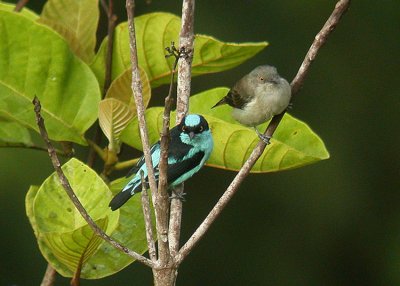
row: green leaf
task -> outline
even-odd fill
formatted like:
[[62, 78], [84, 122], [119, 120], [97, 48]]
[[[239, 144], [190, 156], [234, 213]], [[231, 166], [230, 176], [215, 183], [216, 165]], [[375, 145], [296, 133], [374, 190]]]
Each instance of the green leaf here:
[[[133, 115], [136, 116], [136, 105], [134, 99], [133, 92], [131, 87], [132, 79], [132, 71], [130, 68], [126, 70], [112, 82], [109, 88], [105, 97], [108, 98], [112, 98], [117, 99], [123, 102], [128, 105]], [[144, 106], [147, 107], [151, 97], [151, 89], [149, 81], [146, 73], [143, 69], [139, 68], [142, 85], [142, 91]]]
[[37, 20], [39, 17], [35, 12], [25, 7], [19, 12], [14, 12], [15, 6], [14, 4], [6, 3], [0, 1], [0, 10], [3, 11], [13, 12], [26, 17], [27, 18], [31, 20]]
[[19, 143], [23, 144], [27, 146], [32, 146], [33, 144], [30, 133], [29, 133], [28, 129], [15, 122], [12, 122], [4, 121], [0, 118], [0, 146], [7, 146], [7, 143]]
[[[60, 185], [56, 174], [52, 174], [40, 187], [31, 186], [26, 196], [26, 212], [38, 241], [39, 247], [46, 260], [63, 276], [72, 277], [78, 266], [83, 261], [81, 278], [96, 279], [111, 275], [119, 271], [134, 261], [131, 257], [116, 249], [107, 242], [95, 237], [89, 227], [77, 211]], [[133, 196], [122, 208], [115, 212], [111, 212], [108, 205], [112, 197], [110, 190], [96, 173], [83, 163], [75, 159], [71, 160], [63, 166], [63, 170], [77, 196], [91, 216], [102, 229], [113, 238], [129, 248], [141, 253], [147, 252], [147, 243], [140, 195]], [[119, 192], [129, 179], [123, 178], [110, 183], [113, 194]]]
[[[123, 207], [119, 209], [120, 214], [117, 228], [113, 231], [112, 236], [113, 238], [129, 248], [134, 250], [137, 252], [142, 254], [147, 251], [147, 244], [141, 200], [141, 194], [137, 194], [130, 199]], [[88, 275], [95, 276], [100, 274], [98, 270], [99, 265], [108, 265], [110, 269], [112, 268], [113, 272], [110, 271], [108, 275], [112, 274], [119, 271], [130, 264], [135, 261], [131, 257], [112, 247], [109, 243], [103, 242], [98, 252], [99, 255], [96, 255], [90, 259], [84, 268]], [[110, 183], [110, 188], [114, 195], [120, 191], [128, 183], [129, 179], [124, 177]], [[155, 225], [155, 221], [153, 219], [153, 226]], [[99, 276], [96, 278], [100, 278], [105, 276]]]
[[99, 123], [102, 130], [105, 135], [109, 141], [109, 149], [115, 151], [113, 152], [119, 153], [120, 143], [119, 137], [121, 132], [126, 126], [133, 117], [133, 114], [130, 110], [128, 105], [121, 101], [114, 98], [109, 98], [102, 100], [99, 104]]
[[[57, 174], [53, 173], [39, 188], [31, 187], [26, 198], [26, 205], [27, 213], [37, 238], [41, 252], [48, 262], [63, 276], [71, 277], [81, 263], [83, 263], [82, 278], [95, 278], [108, 275], [115, 272], [114, 268], [107, 265], [99, 265], [99, 273], [92, 277], [93, 273], [87, 269], [86, 264], [96, 255], [106, 255], [98, 252], [103, 241], [95, 235], [77, 210], [61, 185]], [[77, 197], [93, 219], [107, 234], [111, 234], [118, 226], [119, 212], [113, 212], [108, 208], [108, 204], [112, 197], [110, 190], [100, 177], [90, 168], [76, 159], [70, 159], [62, 168], [71, 185]], [[91, 272], [90, 276], [87, 272]]]
[[52, 28], [65, 38], [76, 55], [84, 61], [88, 63], [93, 59], [96, 42], [96, 34], [99, 18], [99, 13], [98, 0], [49, 0], [45, 4], [39, 20], [42, 23]]
[[15, 121], [22, 125], [38, 131], [33, 110], [32, 99], [36, 94], [42, 103], [42, 112], [49, 135], [51, 139], [61, 141], [70, 141], [82, 144], [86, 144], [82, 134], [93, 124], [97, 117], [97, 108], [100, 97], [100, 92], [97, 80], [87, 65], [73, 55], [67, 44], [58, 34], [47, 27], [32, 21], [16, 13], [0, 11], [0, 33], [2, 40], [0, 47], [0, 116], [10, 121]]
[[[172, 57], [165, 59], [165, 48], [170, 46], [172, 41], [178, 44], [181, 19], [173, 14], [156, 12], [143, 15], [135, 18], [135, 24], [139, 65], [145, 70], [148, 76], [152, 87], [156, 87], [169, 82], [170, 72], [175, 59]], [[194, 57], [192, 65], [192, 73], [194, 76], [208, 73], [220, 72], [238, 65], [250, 58], [262, 50], [267, 46], [267, 42], [253, 43], [224, 43], [212, 37], [203, 35], [195, 35]], [[112, 77], [114, 79], [124, 71], [130, 67], [130, 55], [129, 46], [128, 27], [126, 22], [119, 24], [116, 28], [114, 38], [114, 43]], [[104, 65], [107, 43], [108, 39], [105, 39], [102, 44], [96, 57], [92, 67], [100, 82], [104, 82]]]
[[[259, 140], [254, 130], [250, 128], [243, 126], [233, 120], [230, 114], [232, 108], [228, 106], [211, 109], [211, 107], [223, 97], [228, 92], [229, 88], [215, 88], [191, 97], [189, 105], [191, 113], [198, 113], [204, 115], [208, 122], [212, 131], [214, 142], [214, 149], [207, 163], [209, 166], [231, 170], [239, 170], [247, 159]], [[252, 172], [272, 172], [296, 168], [329, 158], [329, 154], [320, 138], [312, 131], [308, 125], [295, 118], [288, 114], [286, 114], [274, 135], [269, 145], [252, 169]], [[162, 127], [162, 120], [163, 108], [159, 107], [151, 108], [146, 111], [146, 119], [148, 124], [150, 141], [153, 143], [157, 141]], [[135, 118], [121, 134], [121, 140], [126, 143], [138, 149], [141, 149], [137, 121]], [[266, 129], [267, 122], [259, 127], [261, 131]], [[174, 115], [171, 113], [171, 126], [174, 126]]]

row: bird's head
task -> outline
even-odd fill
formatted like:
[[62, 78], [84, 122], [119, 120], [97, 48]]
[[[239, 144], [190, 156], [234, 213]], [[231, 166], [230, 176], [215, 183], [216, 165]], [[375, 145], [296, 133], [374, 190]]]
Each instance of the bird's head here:
[[206, 120], [203, 116], [196, 114], [190, 114], [186, 116], [182, 119], [182, 120], [178, 127], [181, 132], [181, 141], [187, 144], [191, 144], [189, 142], [200, 141], [204, 134], [210, 134], [208, 122]]
[[254, 82], [256, 84], [277, 84], [279, 83], [281, 78], [277, 71], [275, 67], [267, 65], [263, 65], [256, 68], [248, 75], [250, 80]]

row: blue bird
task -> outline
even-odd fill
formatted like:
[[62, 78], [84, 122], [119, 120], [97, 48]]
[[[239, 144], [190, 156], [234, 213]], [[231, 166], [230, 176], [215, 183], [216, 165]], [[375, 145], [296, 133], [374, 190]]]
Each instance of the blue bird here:
[[[170, 130], [170, 138], [168, 154], [167, 180], [170, 188], [173, 188], [191, 177], [200, 170], [200, 169], [208, 159], [213, 149], [213, 141], [210, 129], [206, 120], [203, 116], [195, 114], [190, 114], [183, 118], [180, 124]], [[109, 205], [113, 211], [118, 209], [125, 203], [135, 194], [142, 191], [141, 176], [141, 171], [143, 171], [144, 177], [148, 184], [148, 174], [145, 162], [144, 156], [142, 156], [135, 167], [129, 172], [127, 176], [133, 173], [137, 173], [131, 180], [111, 201]], [[156, 180], [158, 183], [159, 172], [158, 167], [160, 159], [160, 141], [159, 141], [151, 147], [151, 155]]]

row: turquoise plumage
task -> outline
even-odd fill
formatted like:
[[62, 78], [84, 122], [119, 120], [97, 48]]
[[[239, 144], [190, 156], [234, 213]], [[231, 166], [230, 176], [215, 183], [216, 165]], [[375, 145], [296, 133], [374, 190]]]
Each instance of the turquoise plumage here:
[[[168, 154], [167, 180], [171, 189], [185, 181], [197, 173], [208, 159], [213, 149], [213, 141], [210, 129], [206, 120], [203, 116], [195, 114], [190, 114], [183, 118], [180, 124], [170, 130], [170, 138]], [[132, 179], [111, 201], [109, 205], [113, 211], [118, 209], [135, 194], [142, 190], [141, 179], [141, 170], [147, 183], [148, 181], [148, 174], [144, 158], [143, 156], [134, 168], [128, 174], [137, 173]], [[158, 167], [160, 159], [160, 141], [159, 141], [151, 147], [151, 154], [156, 180], [158, 182], [159, 171]]]

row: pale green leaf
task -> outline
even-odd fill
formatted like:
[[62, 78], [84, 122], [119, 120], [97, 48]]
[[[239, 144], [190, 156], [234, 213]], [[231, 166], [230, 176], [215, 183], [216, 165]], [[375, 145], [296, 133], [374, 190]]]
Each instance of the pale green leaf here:
[[[180, 18], [172, 14], [158, 12], [143, 15], [135, 18], [135, 24], [139, 65], [145, 70], [148, 76], [152, 87], [156, 87], [162, 84], [169, 83], [169, 79], [172, 66], [174, 62], [174, 57], [165, 58], [166, 53], [165, 48], [170, 46], [172, 41], [178, 45], [180, 25]], [[238, 65], [250, 58], [262, 50], [267, 46], [267, 42], [251, 43], [224, 43], [212, 37], [203, 35], [195, 35], [194, 57], [192, 65], [192, 73], [194, 76], [208, 73], [220, 72]], [[130, 67], [130, 55], [129, 46], [128, 27], [126, 22], [119, 24], [116, 28], [114, 38], [114, 43], [112, 77], [114, 79]], [[104, 81], [104, 65], [106, 48], [108, 39], [105, 39], [102, 44], [93, 64], [92, 67], [98, 78], [101, 83]]]
[[[115, 272], [114, 268], [108, 265], [99, 265], [102, 270], [93, 277], [93, 273], [88, 274], [85, 265], [96, 255], [106, 255], [98, 252], [103, 241], [95, 235], [77, 210], [61, 185], [57, 174], [53, 172], [38, 189], [31, 187], [26, 198], [27, 213], [37, 238], [41, 252], [49, 263], [63, 276], [72, 277], [80, 263], [84, 264], [82, 271], [82, 278], [95, 278], [108, 275]], [[109, 209], [108, 204], [112, 197], [110, 190], [100, 177], [90, 168], [76, 159], [72, 159], [61, 167], [77, 197], [93, 219], [107, 234], [111, 234], [118, 226], [119, 212], [113, 212]]]
[[32, 146], [33, 144], [30, 133], [29, 133], [28, 129], [15, 122], [12, 122], [4, 121], [0, 118], [0, 146], [7, 146], [7, 143], [19, 143], [23, 144], [27, 146]]
[[[214, 142], [214, 149], [206, 165], [231, 170], [239, 170], [252, 151], [259, 140], [254, 130], [250, 128], [243, 126], [233, 120], [230, 114], [232, 108], [227, 106], [210, 109], [213, 105], [226, 95], [229, 89], [225, 88], [218, 88], [206, 91], [190, 98], [190, 113], [198, 113], [204, 115], [208, 122], [212, 131]], [[252, 169], [252, 172], [271, 172], [295, 168], [329, 158], [329, 154], [324, 145], [323, 141], [312, 131], [308, 125], [295, 118], [288, 114], [286, 114], [274, 135], [269, 145]], [[151, 108], [146, 111], [146, 119], [148, 124], [150, 141], [153, 143], [157, 141], [162, 127], [162, 120], [163, 108], [159, 107]], [[121, 134], [121, 140], [126, 143], [138, 149], [141, 149], [137, 121], [135, 118]], [[175, 115], [171, 113], [171, 126], [173, 126]], [[264, 131], [267, 124], [262, 124], [259, 128]]]
[[[36, 20], [40, 17], [35, 12], [26, 7], [25, 7], [19, 12], [15, 12], [21, 15], [26, 17], [31, 20]], [[13, 4], [7, 3], [0, 1], [0, 10], [4, 11], [13, 12], [14, 13], [15, 5]]]
[[[141, 194], [138, 194], [133, 197], [119, 209], [120, 214], [117, 228], [113, 231], [112, 236], [113, 238], [129, 248], [134, 250], [137, 252], [142, 254], [147, 251], [147, 244], [141, 200]], [[103, 242], [97, 254], [92, 257], [84, 267], [85, 271], [91, 276], [101, 278], [98, 269], [99, 265], [107, 265], [115, 270], [113, 273], [118, 271], [135, 261], [131, 257], [112, 247], [109, 243]], [[120, 191], [128, 183], [129, 179], [124, 177], [111, 182], [110, 187], [114, 195]], [[156, 224], [153, 220], [153, 226]]]
[[0, 11], [0, 33], [2, 40], [0, 47], [0, 116], [10, 121], [15, 121], [24, 126], [38, 131], [32, 104], [33, 97], [37, 95], [42, 104], [42, 114], [45, 120], [47, 130], [51, 139], [61, 141], [70, 141], [82, 144], [86, 144], [82, 134], [93, 124], [97, 117], [97, 108], [100, 97], [100, 92], [97, 80], [87, 65], [73, 55], [65, 41], [55, 32], [49, 28], [28, 19], [16, 13]]
[[[126, 70], [112, 82], [109, 88], [105, 97], [108, 98], [114, 98], [119, 100], [123, 102], [128, 105], [131, 112], [136, 116], [136, 106], [131, 85], [132, 81], [132, 71], [130, 68]], [[149, 81], [146, 73], [143, 69], [139, 68], [142, 85], [142, 92], [144, 107], [147, 107], [151, 97], [151, 89]]]
[[129, 106], [123, 102], [117, 99], [113, 98], [106, 98], [99, 103], [99, 124], [103, 132], [109, 141], [109, 149], [119, 153], [120, 142], [119, 137], [121, 132], [126, 126], [133, 117], [133, 114], [129, 108]]
[[99, 18], [99, 13], [98, 0], [48, 0], [44, 6], [39, 22], [40, 22], [52, 28], [65, 38], [76, 55], [86, 62], [88, 63], [93, 59], [96, 42], [96, 34]]

